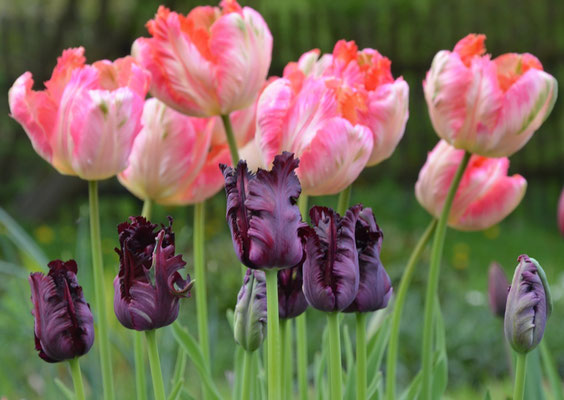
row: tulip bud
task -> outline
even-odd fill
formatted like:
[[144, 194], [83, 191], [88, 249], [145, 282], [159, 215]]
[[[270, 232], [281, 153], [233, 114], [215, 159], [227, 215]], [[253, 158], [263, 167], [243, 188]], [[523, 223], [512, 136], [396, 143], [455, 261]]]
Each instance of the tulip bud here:
[[291, 268], [278, 271], [278, 290], [279, 312], [279, 317], [288, 319], [297, 317], [307, 309], [308, 305], [302, 289], [303, 283], [303, 272], [302, 265], [298, 265]]
[[264, 329], [267, 319], [266, 282], [264, 271], [247, 269], [244, 279], [243, 285], [240, 290], [238, 296], [234, 314], [234, 333], [235, 341], [247, 351], [254, 351], [258, 349], [264, 340]]
[[142, 217], [130, 217], [130, 222], [124, 222], [118, 226], [119, 238], [121, 249], [115, 249], [120, 259], [120, 268], [119, 273], [114, 280], [115, 295], [114, 300], [114, 310], [119, 322], [127, 328], [142, 331], [154, 329], [169, 325], [176, 320], [179, 310], [179, 297], [187, 298], [192, 284], [188, 275], [185, 281], [178, 272], [185, 264], [181, 255], [174, 255], [174, 234], [171, 228], [172, 222], [171, 218], [168, 228], [163, 226], [159, 233], [155, 232], [157, 225], [151, 223]]
[[494, 315], [503, 318], [505, 314], [508, 292], [510, 285], [503, 270], [499, 264], [495, 262], [492, 262], [489, 267], [488, 280], [488, 294], [490, 307]]
[[526, 353], [534, 349], [540, 342], [544, 333], [546, 322], [552, 310], [550, 291], [544, 271], [536, 260], [525, 255], [521, 255], [518, 259], [519, 263], [515, 272], [507, 300], [504, 324], [506, 338], [515, 351], [521, 353]]
[[76, 275], [77, 267], [75, 260], [64, 262], [60, 260], [54, 260], [49, 263], [49, 272], [47, 276], [39, 272], [30, 274], [29, 282], [31, 287], [33, 307], [32, 313], [35, 318], [35, 344], [41, 358], [48, 362], [58, 362], [71, 359], [86, 354], [94, 343], [94, 334], [93, 317], [88, 303], [85, 301], [81, 286], [79, 286]]

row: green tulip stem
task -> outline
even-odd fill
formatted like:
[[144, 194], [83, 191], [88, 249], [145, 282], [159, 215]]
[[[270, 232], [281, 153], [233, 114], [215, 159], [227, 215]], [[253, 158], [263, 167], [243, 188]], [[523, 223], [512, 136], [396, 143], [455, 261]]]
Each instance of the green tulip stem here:
[[555, 400], [564, 400], [564, 395], [562, 387], [562, 383], [560, 378], [552, 356], [546, 344], [546, 338], [539, 343], [541, 357], [545, 371], [548, 377], [551, 387], [553, 396]]
[[144, 202], [143, 205], [142, 212], [141, 216], [142, 216], [148, 220], [152, 219], [151, 218], [152, 212], [152, 206], [153, 204], [151, 200], [147, 198]]
[[160, 363], [156, 338], [156, 330], [149, 330], [145, 331], [148, 348], [148, 353], [152, 379], [153, 383], [154, 395], [155, 400], [165, 400], [166, 398]]
[[366, 313], [356, 313], [356, 363], [357, 385], [356, 399], [366, 399], [367, 382], [366, 359]]
[[422, 400], [431, 400], [432, 394], [433, 350], [432, 352], [434, 312], [435, 310], [434, 304], [437, 293], [440, 271], [440, 266], [446, 233], [447, 223], [453, 201], [460, 182], [467, 165], [470, 159], [471, 153], [465, 151], [463, 157], [459, 165], [452, 181], [436, 228], [431, 254], [431, 258], [425, 300], [422, 354], [422, 387], [421, 396]]
[[327, 312], [329, 337], [329, 361], [330, 383], [330, 400], [342, 400], [342, 369], [341, 354], [340, 333], [338, 313], [336, 312]]
[[393, 307], [392, 316], [391, 328], [388, 347], [387, 358], [386, 381], [386, 400], [396, 400], [395, 381], [396, 369], [399, 344], [399, 332], [402, 313], [409, 287], [418, 262], [437, 225], [437, 220], [433, 219], [417, 243], [409, 259], [401, 279]]
[[526, 371], [527, 353], [516, 353], [516, 370], [514, 387], [514, 391], [513, 400], [523, 400], [524, 398], [525, 379]]
[[281, 317], [280, 322], [281, 348], [282, 348], [281, 354], [282, 358], [281, 362], [282, 366], [281, 385], [282, 383], [282, 399], [293, 399], [293, 391], [292, 387], [293, 377], [292, 364], [293, 360], [292, 331], [292, 319], [282, 319]]
[[194, 204], [194, 234], [193, 238], [194, 256], [195, 285], [197, 317], [198, 323], [198, 337], [204, 360], [208, 369], [210, 366], [210, 356], [207, 311], [207, 296], [205, 266], [204, 241], [205, 235], [205, 202]]
[[73, 383], [76, 397], [76, 400], [85, 400], [84, 386], [83, 383], [82, 376], [79, 363], [79, 358], [77, 357], [68, 361], [70, 366]]
[[277, 270], [275, 269], [265, 269], [267, 292], [267, 349], [268, 355], [267, 359], [268, 365], [268, 400], [280, 400], [281, 389], [280, 370], [280, 362], [281, 356], [279, 323]]
[[91, 246], [93, 277], [94, 285], [97, 326], [97, 341], [99, 348], [103, 388], [103, 396], [105, 400], [114, 400], [114, 388], [112, 366], [106, 312], [106, 296], [104, 286], [104, 279], [103, 262], [101, 242], [99, 210], [97, 181], [89, 181], [89, 203]]
[[351, 195], [352, 184], [351, 184], [342, 191], [339, 193], [337, 211], [342, 217], [345, 214], [349, 206]]
[[[306, 313], [304, 312], [296, 318], [296, 341], [297, 363], [298, 386], [299, 392], [299, 400], [308, 400], [308, 370], [307, 355], [307, 326]], [[302, 193], [298, 200], [298, 204], [303, 220], [306, 221], [308, 216], [308, 196]]]
[[246, 400], [251, 399], [251, 389], [253, 380], [251, 372], [252, 366], [252, 360], [254, 352], [247, 351], [245, 350], [243, 354], [243, 378], [241, 396], [241, 400]]
[[226, 136], [228, 143], [232, 161], [234, 167], [237, 166], [239, 159], [239, 155], [236, 141], [234, 135], [232, 126], [229, 114], [222, 115], [221, 114], [221, 118], [223, 123]]

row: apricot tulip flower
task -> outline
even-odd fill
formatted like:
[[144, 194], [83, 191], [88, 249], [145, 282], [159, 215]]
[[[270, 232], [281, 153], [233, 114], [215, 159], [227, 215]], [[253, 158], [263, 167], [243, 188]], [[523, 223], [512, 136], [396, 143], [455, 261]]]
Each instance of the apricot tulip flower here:
[[442, 50], [435, 56], [423, 84], [425, 96], [433, 126], [438, 135], [456, 148], [462, 149], [487, 157], [505, 157], [511, 155], [523, 147], [548, 116], [556, 100], [557, 92], [557, 83], [554, 77], [544, 71], [540, 61], [534, 56], [530, 54], [506, 53], [492, 60], [484, 45], [485, 35], [470, 34], [458, 42], [452, 51]]
[[149, 73], [136, 64], [133, 58], [127, 57], [112, 62], [104, 60], [85, 66], [84, 48], [66, 49], [59, 58], [50, 80], [45, 83], [46, 89], [41, 91], [31, 90], [34, 83], [30, 72], [26, 72], [17, 79], [9, 92], [9, 103], [12, 117], [21, 124], [29, 137], [36, 152], [62, 174], [78, 176], [83, 179], [94, 180], [109, 178], [126, 168], [133, 142], [141, 127], [140, 122], [144, 99], [149, 87], [150, 78]]
[[[463, 175], [452, 205], [448, 221], [449, 226], [462, 230], [478, 230], [485, 229], [501, 221], [516, 208], [524, 196], [527, 184], [525, 179], [519, 175], [508, 176], [509, 160], [505, 158], [487, 158], [473, 154]], [[429, 154], [426, 162], [420, 172], [415, 188], [416, 196], [419, 202], [429, 213], [438, 218], [441, 212], [454, 175], [464, 155], [464, 150], [457, 150], [442, 139]]]

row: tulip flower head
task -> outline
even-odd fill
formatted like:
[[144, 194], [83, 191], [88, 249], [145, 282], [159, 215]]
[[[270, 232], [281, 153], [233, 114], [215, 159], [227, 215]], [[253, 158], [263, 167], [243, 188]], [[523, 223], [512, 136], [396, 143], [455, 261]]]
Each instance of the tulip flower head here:
[[[476, 155], [472, 155], [463, 175], [454, 199], [448, 220], [448, 225], [456, 229], [472, 231], [485, 229], [500, 222], [515, 209], [524, 196], [527, 184], [525, 179], [519, 175], [508, 176], [509, 160], [505, 158], [488, 158]], [[442, 139], [428, 155], [427, 160], [420, 172], [415, 187], [416, 197], [420, 204], [434, 217], [439, 218], [449, 189], [457, 169], [464, 155], [464, 151], [455, 149]]]
[[502, 268], [498, 263], [492, 262], [489, 267], [488, 280], [488, 296], [490, 308], [496, 316], [503, 318], [505, 314], [508, 293], [510, 285]]
[[49, 262], [49, 272], [46, 276], [39, 272], [33, 273], [28, 277], [31, 288], [33, 307], [32, 313], [35, 318], [35, 345], [40, 357], [47, 362], [58, 362], [71, 359], [86, 354], [90, 349], [94, 341], [94, 333], [93, 318], [89, 304], [85, 301], [81, 286], [78, 285], [77, 276], [77, 264], [73, 259], [66, 262], [59, 260]]
[[550, 292], [545, 273], [536, 260], [525, 255], [521, 255], [518, 259], [518, 263], [507, 299], [504, 326], [506, 338], [515, 351], [521, 353], [527, 353], [535, 348], [540, 342], [543, 336], [547, 320], [552, 310], [552, 304]]
[[380, 254], [383, 238], [383, 234], [376, 222], [375, 217], [371, 209], [360, 206], [360, 212], [355, 227], [355, 238], [358, 255], [359, 271], [359, 288], [356, 296], [352, 303], [343, 311], [348, 312], [370, 312], [385, 308], [388, 304], [393, 292], [390, 279], [380, 260]]
[[452, 52], [444, 50], [437, 53], [423, 83], [424, 91], [433, 127], [439, 136], [455, 147], [487, 157], [507, 157], [522, 148], [550, 114], [557, 97], [557, 83], [554, 77], [544, 71], [540, 62], [535, 56], [528, 54], [506, 53], [492, 60], [484, 47], [485, 35], [470, 34], [458, 42]]
[[230, 113], [250, 106], [263, 86], [270, 66], [272, 49], [272, 37], [267, 25], [259, 13], [248, 7], [241, 8], [235, 0], [223, 0], [220, 4], [221, 8], [208, 6], [196, 7], [186, 16], [171, 11], [164, 6], [160, 6], [154, 19], [149, 21], [146, 26], [152, 38], [138, 38], [133, 45], [132, 54], [152, 75], [151, 94], [178, 111], [187, 115], [199, 117], [207, 117]]
[[308, 304], [302, 289], [303, 283], [303, 276], [302, 265], [298, 265], [294, 267], [278, 271], [278, 290], [279, 312], [279, 317], [286, 319], [294, 318], [306, 311]]
[[558, 226], [562, 235], [564, 236], [564, 189], [563, 189], [560, 196], [558, 204], [557, 218], [558, 222]]
[[234, 313], [234, 331], [235, 341], [247, 351], [254, 351], [258, 349], [264, 340], [267, 317], [266, 280], [264, 272], [260, 270], [247, 269], [244, 279], [243, 285], [239, 292]]
[[305, 193], [309, 195], [321, 195], [338, 193], [351, 184], [367, 165], [373, 165], [389, 157], [392, 153], [403, 134], [408, 115], [408, 86], [402, 78], [393, 79], [390, 68], [391, 61], [373, 49], [359, 50], [354, 42], [338, 41], [332, 54], [319, 57], [319, 50], [314, 50], [304, 54], [297, 63], [291, 63], [286, 66], [283, 77], [272, 82], [260, 96], [257, 111], [257, 127], [256, 140], [262, 154], [265, 165], [270, 165], [275, 155], [283, 151], [292, 151], [301, 161], [297, 173]]
[[155, 98], [151, 98], [145, 102], [142, 120], [142, 128], [133, 145], [128, 168], [118, 175], [119, 181], [130, 191], [142, 200], [149, 199], [161, 204], [173, 204], [180, 205], [197, 203], [211, 197], [219, 191], [225, 182], [217, 167], [218, 163], [230, 163], [230, 158], [228, 144], [213, 144], [212, 139], [215, 122], [209, 119], [188, 117], [170, 108]]
[[235, 169], [223, 164], [221, 168], [225, 179], [227, 202], [226, 218], [230, 228], [235, 251], [241, 262], [249, 268], [258, 269], [280, 269], [294, 267], [304, 258], [304, 251], [298, 231], [304, 224], [298, 207], [296, 203], [301, 191], [300, 183], [294, 171], [300, 162], [290, 153], [285, 152], [275, 158], [271, 172], [259, 169], [256, 174], [249, 173], [245, 160], [240, 161]]
[[184, 280], [178, 271], [186, 265], [181, 255], [174, 255], [174, 234], [171, 229], [172, 219], [167, 227], [163, 227], [156, 233], [157, 225], [151, 223], [142, 217], [130, 217], [130, 222], [124, 222], [118, 226], [119, 239], [121, 249], [116, 249], [120, 259], [120, 268], [119, 273], [114, 280], [115, 295], [114, 300], [114, 311], [121, 324], [127, 328], [142, 331], [156, 329], [173, 323], [177, 318], [179, 310], [179, 298], [188, 298], [192, 283], [189, 276]]
[[50, 80], [45, 83], [46, 89], [41, 91], [32, 91], [33, 81], [31, 73], [26, 72], [16, 80], [9, 92], [9, 103], [12, 117], [21, 124], [31, 141], [35, 151], [59, 172], [66, 175], [75, 175], [87, 180], [99, 180], [109, 178], [125, 169], [134, 140], [141, 128], [140, 121], [144, 100], [150, 84], [150, 75], [129, 56], [112, 62], [105, 60], [85, 65], [84, 48], [66, 49], [59, 58]]
[[307, 256], [303, 265], [303, 290], [308, 303], [314, 308], [328, 312], [344, 310], [354, 301], [359, 289], [359, 263], [355, 235], [355, 229], [362, 206], [355, 206], [350, 208], [343, 217], [331, 209], [324, 207], [314, 206], [310, 211], [311, 222], [313, 226], [305, 229], [306, 249]]

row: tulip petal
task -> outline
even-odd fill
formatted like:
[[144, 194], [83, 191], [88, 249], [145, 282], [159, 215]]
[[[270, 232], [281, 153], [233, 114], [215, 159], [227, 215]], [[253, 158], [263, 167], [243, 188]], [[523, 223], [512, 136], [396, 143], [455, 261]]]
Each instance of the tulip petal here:
[[279, 314], [280, 318], [294, 318], [306, 311], [308, 304], [302, 289], [303, 283], [303, 274], [302, 265], [298, 265], [294, 267], [278, 271], [278, 286]]

